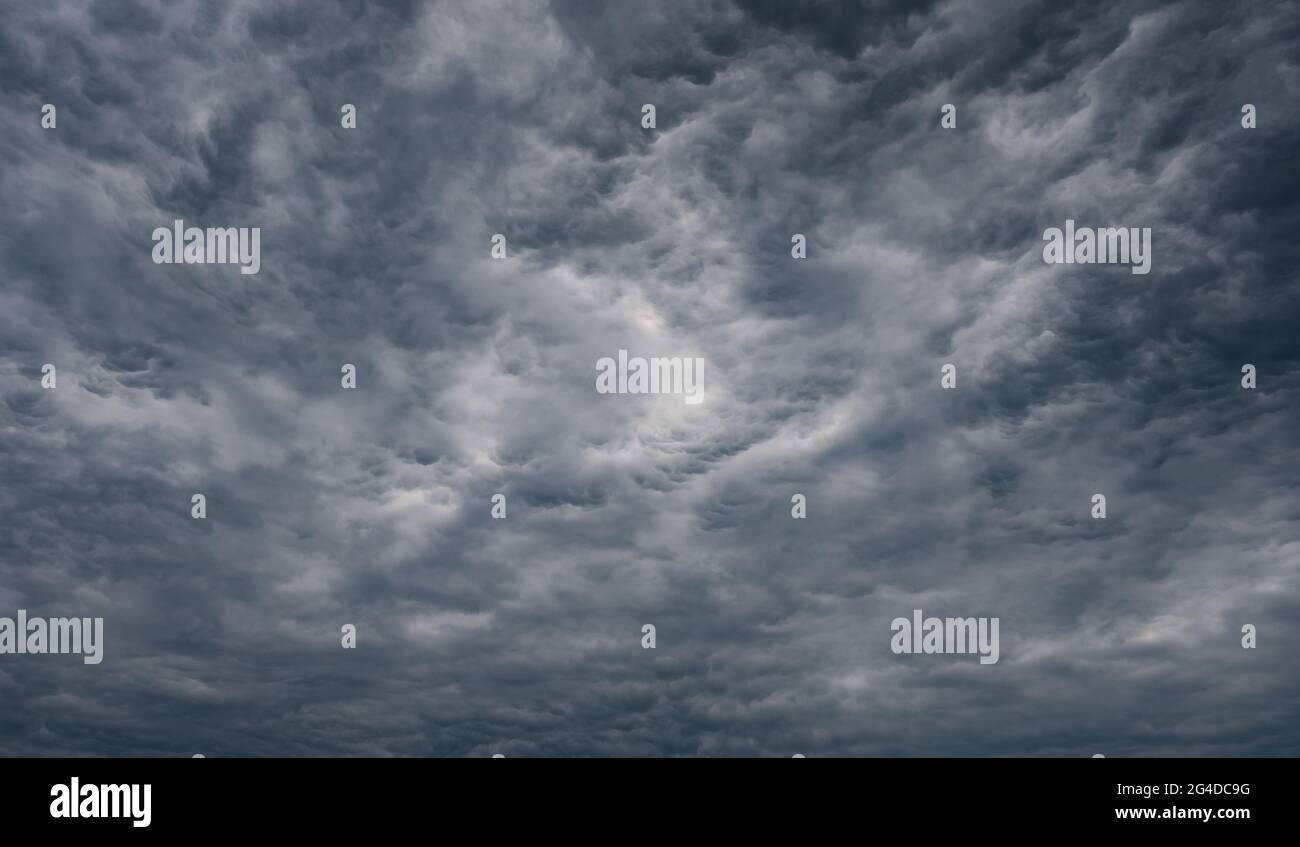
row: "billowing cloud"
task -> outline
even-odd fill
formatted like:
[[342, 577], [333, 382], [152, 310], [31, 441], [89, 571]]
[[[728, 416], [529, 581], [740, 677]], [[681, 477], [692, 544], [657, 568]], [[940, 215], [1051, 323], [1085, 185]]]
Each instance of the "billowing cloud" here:
[[[1300, 73], [1290, 4], [1059, 4], [1043, 2], [700, 3], [147, 2], [19, 4], [0, 33], [0, 274], [0, 614], [103, 616], [106, 657], [96, 666], [69, 656], [0, 655], [0, 753], [7, 755], [994, 755], [1299, 755], [1297, 470], [1300, 185], [1294, 158]], [[920, 607], [927, 615], [1000, 618], [1000, 660], [890, 652], [890, 621]], [[704, 400], [596, 393], [595, 362], [618, 352], [705, 359]], [[1152, 228], [1153, 269], [1043, 263], [1042, 232], [1065, 223]], [[261, 267], [153, 264], [150, 232], [179, 218], [188, 225], [261, 228]], [[192, 493], [207, 496], [207, 520], [190, 518]], [[58, 366], [58, 388], [41, 388], [42, 364]], [[957, 389], [940, 388], [942, 364], [957, 366]], [[1242, 364], [1257, 366], [1257, 389], [1240, 388]], [[1090, 517], [1092, 494], [1107, 495], [1107, 519]], [[340, 388], [343, 364], [357, 365], [357, 389]], [[807, 496], [808, 519], [791, 519], [793, 494]], [[342, 624], [357, 626], [357, 649], [341, 649]], [[57, 128], [40, 127], [43, 103], [57, 105]], [[356, 129], [339, 126], [343, 103], [357, 106]], [[1241, 648], [1242, 625], [1257, 626], [1258, 648]], [[657, 627], [657, 649], [641, 649], [644, 623]], [[793, 234], [806, 235], [807, 259], [791, 258]], [[1257, 107], [1258, 128], [1241, 128], [1244, 103]], [[490, 517], [493, 494], [506, 495], [507, 518]], [[641, 128], [644, 103], [656, 105], [656, 129]], [[495, 233], [506, 236], [507, 258], [489, 256]], [[956, 128], [940, 127], [942, 105], [956, 106]]]

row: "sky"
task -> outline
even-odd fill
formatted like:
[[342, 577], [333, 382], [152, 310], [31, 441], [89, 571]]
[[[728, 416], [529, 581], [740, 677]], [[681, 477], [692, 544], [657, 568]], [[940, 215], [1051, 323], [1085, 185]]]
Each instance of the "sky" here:
[[[483, 2], [59, 0], [6, 5], [0, 54], [0, 615], [103, 617], [103, 662], [90, 666], [75, 655], [0, 654], [0, 756], [730, 757], [1300, 756], [1300, 279], [1300, 7], [1291, 2], [1063, 3], [1046, 0], [931, 2]], [[596, 362], [623, 349], [634, 355], [704, 359], [703, 399], [596, 392]], [[1080, 226], [1151, 228], [1151, 273], [1116, 264], [1045, 264], [1042, 234], [1070, 219]], [[180, 219], [188, 226], [260, 228], [260, 268], [153, 262], [151, 233]], [[894, 653], [891, 621], [924, 615], [999, 618], [1000, 656]]]

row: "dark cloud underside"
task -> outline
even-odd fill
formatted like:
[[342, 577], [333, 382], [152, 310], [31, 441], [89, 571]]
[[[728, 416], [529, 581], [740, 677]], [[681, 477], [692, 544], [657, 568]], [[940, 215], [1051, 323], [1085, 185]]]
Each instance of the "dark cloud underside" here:
[[[959, 755], [1300, 755], [1298, 361], [1300, 15], [1294, 3], [778, 2], [137, 2], [11, 3], [0, 40], [0, 614], [103, 616], [105, 660], [0, 655], [0, 755]], [[916, 608], [936, 615], [1001, 617], [1001, 660], [891, 654], [889, 621]], [[196, 226], [261, 226], [261, 271], [153, 264], [149, 233], [179, 217]], [[706, 358], [705, 401], [596, 394], [594, 362], [617, 352]], [[1152, 227], [1153, 270], [1042, 263], [1041, 233], [1069, 217], [1083, 225]], [[339, 388], [342, 363], [358, 365], [358, 390]], [[208, 496], [208, 520], [188, 516], [193, 492]], [[790, 234], [807, 235], [808, 259], [790, 259]], [[958, 366], [958, 390], [939, 389], [944, 362]], [[508, 236], [509, 259], [489, 258], [492, 234]], [[58, 106], [58, 129], [40, 129], [41, 104]], [[1093, 493], [1108, 495], [1107, 520], [1089, 518]], [[58, 389], [40, 389], [44, 362], [58, 365]], [[793, 493], [808, 496], [808, 519], [790, 519]], [[342, 624], [358, 626], [357, 650], [339, 647]], [[339, 127], [341, 104], [357, 105], [357, 129]], [[641, 104], [656, 104], [658, 129], [641, 129]], [[939, 128], [942, 104], [957, 105], [957, 129]], [[1258, 390], [1239, 387], [1245, 362], [1258, 367]], [[1241, 129], [1241, 104], [1257, 106], [1258, 129]], [[642, 624], [657, 626], [657, 650], [640, 649]], [[489, 517], [495, 492], [508, 496], [508, 519]], [[1240, 647], [1245, 623], [1258, 627], [1258, 649]]]

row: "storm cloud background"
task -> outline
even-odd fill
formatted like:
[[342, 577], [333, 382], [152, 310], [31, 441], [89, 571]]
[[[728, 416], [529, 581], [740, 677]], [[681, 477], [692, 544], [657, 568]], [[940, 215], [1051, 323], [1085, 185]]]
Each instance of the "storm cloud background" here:
[[[5, 3], [0, 61], [0, 615], [105, 617], [105, 661], [88, 667], [75, 656], [0, 656], [0, 753], [5, 755], [674, 756], [1186, 756], [1300, 755], [1300, 499], [1297, 495], [1300, 19], [1296, 3], [780, 2], [112, 2]], [[617, 352], [705, 357], [705, 401], [596, 394], [595, 361]], [[891, 654], [889, 621], [917, 607], [928, 615], [1001, 617], [1001, 660]], [[233, 265], [153, 265], [150, 232], [179, 218], [194, 226], [261, 226], [262, 272], [244, 277]], [[1154, 267], [1044, 265], [1041, 233], [1070, 217], [1083, 226], [1151, 226]], [[358, 390], [339, 388], [342, 363], [358, 365]], [[939, 389], [942, 363], [958, 366], [958, 390]], [[208, 496], [208, 520], [189, 518], [192, 493]], [[42, 363], [58, 365], [58, 389], [40, 389]], [[493, 493], [508, 495], [508, 519], [489, 518]], [[794, 232], [808, 235], [808, 259], [789, 258]], [[957, 129], [939, 129], [941, 104], [957, 105]], [[640, 128], [641, 104], [657, 105], [658, 130]], [[790, 519], [793, 493], [808, 496], [808, 520]], [[339, 127], [341, 104], [358, 106], [357, 130]], [[1105, 522], [1088, 516], [1095, 492], [1109, 497]], [[358, 626], [358, 650], [340, 648], [342, 624]], [[1239, 386], [1245, 362], [1259, 368], [1258, 391]], [[58, 129], [39, 128], [45, 102], [58, 106]], [[1241, 104], [1258, 107], [1258, 129], [1241, 129]], [[508, 237], [509, 259], [489, 259], [496, 232]], [[1241, 649], [1244, 623], [1258, 626], [1258, 650]], [[642, 624], [657, 626], [657, 650], [640, 648]]]

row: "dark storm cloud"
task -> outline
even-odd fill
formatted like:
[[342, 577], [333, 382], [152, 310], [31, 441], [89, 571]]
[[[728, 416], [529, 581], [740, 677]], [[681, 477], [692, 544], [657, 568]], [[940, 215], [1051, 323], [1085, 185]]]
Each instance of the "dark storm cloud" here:
[[[69, 656], [0, 656], [0, 752], [13, 755], [1084, 755], [1296, 755], [1296, 368], [1298, 15], [1290, 4], [826, 3], [138, 3], [27, 4], [10, 10], [0, 38], [0, 252], [0, 614], [103, 615], [106, 659], [90, 667]], [[1148, 277], [1117, 266], [1045, 266], [1040, 234], [1070, 217], [1087, 226], [1151, 226], [1156, 259]], [[1000, 616], [1001, 660], [891, 654], [889, 621], [917, 607], [937, 616]], [[704, 401], [596, 394], [594, 362], [618, 351], [705, 358]], [[149, 233], [179, 217], [189, 225], [262, 227], [262, 270], [152, 264]], [[939, 390], [942, 363], [957, 364], [959, 389]], [[1259, 390], [1239, 388], [1242, 363], [1258, 365]], [[358, 365], [358, 390], [338, 387], [342, 363]], [[1108, 495], [1107, 521], [1088, 517], [1092, 493]], [[192, 493], [207, 494], [208, 520], [189, 518]], [[492, 234], [507, 235], [509, 259], [488, 258]], [[1241, 624], [1259, 627], [1259, 649], [1241, 650]], [[59, 106], [57, 130], [38, 127], [44, 102]], [[658, 130], [640, 129], [641, 104], [657, 105]], [[59, 366], [58, 389], [39, 388], [44, 362]], [[793, 493], [808, 496], [808, 520], [789, 518]], [[358, 626], [358, 650], [340, 649], [342, 624]], [[1259, 107], [1259, 129], [1240, 129], [1245, 102]], [[808, 236], [808, 259], [789, 258], [794, 232]], [[357, 129], [339, 127], [341, 104], [357, 104]], [[957, 129], [939, 129], [942, 104], [957, 105]], [[657, 626], [657, 650], [640, 649], [643, 623]], [[489, 517], [496, 492], [508, 495], [508, 519]]]

